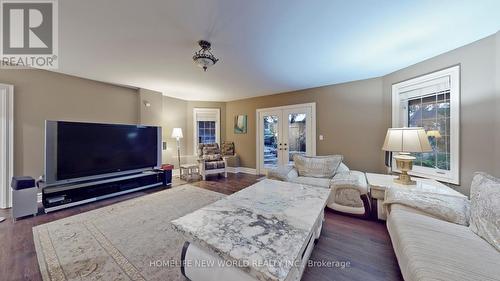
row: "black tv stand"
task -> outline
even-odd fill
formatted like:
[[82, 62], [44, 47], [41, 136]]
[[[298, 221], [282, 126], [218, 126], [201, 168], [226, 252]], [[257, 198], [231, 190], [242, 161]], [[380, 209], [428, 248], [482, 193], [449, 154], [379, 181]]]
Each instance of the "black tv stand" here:
[[42, 192], [42, 202], [46, 213], [107, 198], [137, 191], [163, 185], [163, 179], [164, 175], [163, 171], [145, 171], [145, 172], [116, 177], [83, 182], [63, 185], [43, 187]]

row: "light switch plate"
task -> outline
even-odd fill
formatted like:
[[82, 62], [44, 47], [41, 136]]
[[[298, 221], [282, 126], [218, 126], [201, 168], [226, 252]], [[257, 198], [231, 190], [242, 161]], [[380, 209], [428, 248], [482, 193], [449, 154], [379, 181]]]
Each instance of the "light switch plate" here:
[[324, 136], [323, 135], [319, 135], [319, 140], [324, 140]]

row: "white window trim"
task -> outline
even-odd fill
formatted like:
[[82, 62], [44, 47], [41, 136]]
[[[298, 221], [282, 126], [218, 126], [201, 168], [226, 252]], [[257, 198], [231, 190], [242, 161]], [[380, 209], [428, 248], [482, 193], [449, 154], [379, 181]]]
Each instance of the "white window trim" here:
[[14, 174], [14, 89], [13, 85], [0, 84], [0, 89], [5, 90], [5, 94], [0, 94], [1, 103], [0, 110], [0, 135], [5, 136], [0, 138], [0, 199], [0, 209], [8, 208], [12, 207], [12, 192], [10, 188], [10, 180]]
[[211, 113], [216, 114], [216, 141], [219, 145], [220, 147], [220, 108], [194, 108], [193, 111], [193, 147], [194, 155], [198, 155], [198, 140], [197, 119], [197, 114], [200, 113]]
[[[405, 93], [408, 89], [417, 88], [427, 82], [445, 77], [450, 77], [450, 171], [441, 170], [417, 166], [413, 166], [413, 170], [409, 173], [413, 175], [459, 185], [460, 183], [460, 66], [459, 65], [408, 80], [392, 85], [392, 127], [401, 127], [400, 113], [400, 94], [404, 88]], [[393, 171], [400, 172], [396, 167], [394, 158], [393, 161]]]

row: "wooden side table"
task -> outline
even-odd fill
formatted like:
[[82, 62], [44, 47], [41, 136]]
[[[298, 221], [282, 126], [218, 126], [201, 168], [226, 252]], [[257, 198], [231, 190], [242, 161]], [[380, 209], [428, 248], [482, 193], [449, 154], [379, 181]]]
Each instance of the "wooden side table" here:
[[370, 192], [373, 202], [372, 206], [374, 206], [373, 210], [376, 210], [378, 219], [382, 220], [386, 220], [386, 211], [383, 205], [386, 189], [391, 188], [397, 188], [416, 189], [431, 193], [452, 195], [462, 197], [466, 197], [466, 196], [443, 184], [435, 180], [412, 177], [412, 179], [416, 181], [416, 185], [404, 185], [394, 182], [393, 180], [397, 176], [383, 174], [367, 173], [366, 174], [367, 181], [370, 188]]

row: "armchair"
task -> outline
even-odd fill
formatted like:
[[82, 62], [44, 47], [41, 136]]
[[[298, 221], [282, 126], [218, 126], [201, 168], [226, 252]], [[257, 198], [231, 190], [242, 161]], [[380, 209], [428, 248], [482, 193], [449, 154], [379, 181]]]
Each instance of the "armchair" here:
[[327, 203], [327, 207], [336, 211], [365, 217], [369, 217], [371, 210], [370, 201], [368, 195], [368, 186], [364, 172], [352, 171], [342, 162], [343, 158], [339, 155], [328, 156], [308, 157], [298, 155], [294, 157], [294, 166], [289, 166], [279, 167], [268, 171], [267, 177], [273, 179], [332, 189]]
[[206, 180], [206, 175], [223, 173], [225, 178], [227, 175], [227, 162], [226, 158], [221, 156], [221, 152], [217, 143], [213, 143], [209, 144], [198, 144], [198, 156], [199, 170], [203, 180]]

